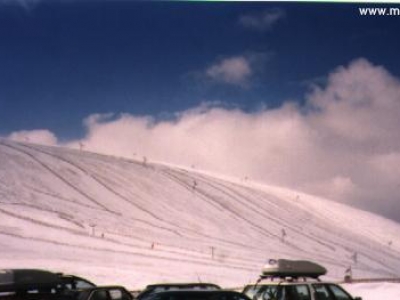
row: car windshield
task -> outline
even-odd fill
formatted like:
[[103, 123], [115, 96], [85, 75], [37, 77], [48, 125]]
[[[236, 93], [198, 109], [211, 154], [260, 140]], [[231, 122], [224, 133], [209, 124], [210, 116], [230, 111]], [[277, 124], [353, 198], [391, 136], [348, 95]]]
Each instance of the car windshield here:
[[187, 284], [168, 284], [156, 286], [156, 285], [149, 288], [154, 292], [157, 292], [162, 291], [187, 289], [200, 290], [219, 290], [220, 288], [219, 286], [212, 284], [194, 284], [191, 283]]
[[239, 293], [192, 293], [181, 292], [177, 293], [162, 293], [156, 294], [151, 297], [151, 299], [158, 300], [249, 300], [247, 297]]
[[142, 292], [136, 298], [142, 300], [147, 299], [153, 294], [159, 292], [167, 291], [188, 290], [206, 290], [211, 291], [218, 290], [222, 289], [217, 285], [213, 284], [194, 284], [188, 283], [190, 284], [171, 284], [153, 285], [149, 286]]
[[61, 277], [63, 281], [64, 286], [69, 289], [72, 290], [76, 289], [80, 290], [82, 289], [86, 289], [90, 288], [95, 287], [95, 284], [87, 280], [76, 276], [71, 276], [65, 275]]
[[306, 284], [298, 284], [294, 285], [261, 285], [249, 286], [245, 288], [244, 292], [250, 299], [257, 300], [311, 300], [310, 291]]

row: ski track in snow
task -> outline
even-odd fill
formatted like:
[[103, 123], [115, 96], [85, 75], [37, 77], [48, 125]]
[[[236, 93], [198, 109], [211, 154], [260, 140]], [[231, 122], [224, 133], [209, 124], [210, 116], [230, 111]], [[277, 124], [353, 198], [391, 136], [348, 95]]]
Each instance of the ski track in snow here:
[[[157, 281], [167, 278], [177, 278], [178, 274], [188, 277], [186, 281], [197, 281], [196, 277], [236, 286], [246, 283], [252, 275], [255, 281], [259, 269], [267, 258], [275, 257], [314, 260], [327, 266], [330, 278], [341, 279], [350, 264], [356, 277], [375, 277], [400, 276], [400, 241], [395, 233], [400, 231], [400, 225], [384, 219], [373, 223], [381, 228], [391, 228], [388, 232], [350, 226], [342, 220], [360, 221], [367, 225], [365, 214], [352, 208], [350, 216], [344, 206], [333, 205], [303, 194], [298, 201], [296, 192], [284, 192], [246, 182], [234, 182], [192, 170], [186, 170], [169, 166], [149, 163], [145, 166], [139, 162], [87, 152], [4, 141], [0, 140], [0, 160], [10, 162], [0, 169], [0, 234], [3, 238], [0, 247], [8, 258], [0, 261], [9, 266], [14, 260], [18, 267], [30, 267], [17, 265], [28, 257], [37, 262], [46, 259], [45, 248], [60, 249], [59, 259], [66, 262], [72, 258], [71, 273], [76, 273], [72, 268], [79, 262], [85, 261], [85, 254], [100, 267], [108, 268], [112, 261], [125, 261], [137, 265], [137, 269], [123, 271], [130, 279], [142, 283], [146, 279]], [[47, 266], [58, 266], [49, 259]], [[29, 165], [38, 167], [34, 171], [30, 171]], [[352, 257], [355, 252], [358, 257], [356, 263]], [[96, 274], [103, 279], [108, 275]], [[386, 244], [388, 239], [392, 242], [390, 247]], [[159, 269], [157, 265], [171, 267]], [[57, 251], [49, 256], [57, 257]], [[282, 237], [283, 228], [287, 235]], [[75, 258], [73, 253], [80, 253]]]

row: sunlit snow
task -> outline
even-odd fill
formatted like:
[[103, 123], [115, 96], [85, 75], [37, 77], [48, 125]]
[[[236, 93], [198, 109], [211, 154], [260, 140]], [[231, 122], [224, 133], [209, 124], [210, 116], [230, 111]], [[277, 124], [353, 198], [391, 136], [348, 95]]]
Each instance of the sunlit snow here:
[[[226, 178], [187, 168], [124, 159], [80, 151], [18, 143], [2, 140], [0, 144], [0, 268], [40, 268], [77, 274], [100, 284], [121, 284], [135, 290], [153, 282], [182, 281], [210, 281], [226, 287], [239, 287], [256, 280], [262, 265], [269, 258], [309, 259], [324, 265], [329, 270], [325, 280], [342, 280], [346, 269], [351, 265], [354, 278], [400, 278], [400, 225], [376, 215], [340, 204], [294, 191], [265, 185], [240, 178]], [[400, 291], [399, 284], [381, 283], [345, 285], [350, 292], [366, 299], [399, 299]]]

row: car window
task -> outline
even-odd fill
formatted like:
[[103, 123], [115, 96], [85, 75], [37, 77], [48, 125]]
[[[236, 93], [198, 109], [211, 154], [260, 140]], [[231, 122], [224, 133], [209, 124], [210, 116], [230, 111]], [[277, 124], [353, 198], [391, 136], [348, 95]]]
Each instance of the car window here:
[[224, 293], [216, 293], [218, 294], [213, 294], [209, 297], [201, 297], [201, 299], [208, 300], [244, 300], [248, 299], [246, 298], [240, 294]]
[[322, 284], [313, 284], [314, 292], [314, 296], [315, 300], [335, 300], [331, 295], [326, 285]]
[[165, 293], [161, 292], [162, 293], [154, 294], [146, 299], [157, 300], [248, 300], [248, 298], [241, 293], [221, 292], [215, 292], [217, 293], [209, 292], [181, 292], [173, 293], [175, 292], [170, 293], [166, 292]]
[[330, 284], [329, 287], [331, 291], [334, 295], [336, 300], [352, 300], [352, 297], [339, 286], [338, 285]]
[[276, 299], [283, 300], [311, 300], [309, 289], [306, 285], [290, 285], [286, 286], [282, 286], [282, 287], [278, 293], [278, 298]]
[[243, 296], [245, 295], [236, 294], [230, 297], [232, 298], [229, 299], [234, 300], [249, 300]]
[[282, 300], [311, 300], [310, 292], [308, 286], [306, 285], [294, 285], [290, 286], [285, 286], [285, 288], [283, 288], [279, 299]]
[[83, 291], [79, 291], [76, 293], [74, 298], [78, 300], [82, 300], [87, 299], [90, 293], [90, 291], [89, 291], [81, 290]]
[[126, 291], [120, 289], [114, 288], [116, 289], [110, 289], [109, 291], [109, 295], [111, 300], [131, 300], [131, 298]]
[[85, 280], [81, 279], [76, 279], [74, 280], [76, 289], [86, 289], [94, 287], [95, 286], [91, 283]]
[[249, 285], [244, 288], [243, 293], [247, 295], [250, 299], [254, 299], [253, 298], [258, 291], [260, 290], [261, 286], [262, 285]]
[[108, 292], [105, 290], [98, 290], [94, 291], [90, 297], [90, 299], [88, 300], [108, 300]]
[[264, 286], [260, 286], [258, 290], [252, 293], [254, 294], [250, 297], [250, 296], [251, 295], [247, 294], [251, 299], [256, 300], [277, 300], [278, 298], [278, 286], [276, 285], [262, 285]]

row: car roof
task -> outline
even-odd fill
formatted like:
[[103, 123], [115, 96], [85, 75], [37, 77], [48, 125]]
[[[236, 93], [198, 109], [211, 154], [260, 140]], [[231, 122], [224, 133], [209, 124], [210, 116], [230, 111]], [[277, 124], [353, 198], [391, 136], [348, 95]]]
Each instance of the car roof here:
[[[184, 283], [180, 282], [182, 283], [165, 283], [153, 284], [147, 285], [145, 289], [140, 292], [136, 297], [137, 299], [146, 298], [153, 294], [157, 292], [176, 290], [199, 290], [194, 288], [197, 288], [195, 287], [205, 290], [211, 288], [213, 289], [211, 290], [221, 290], [221, 287], [215, 284], [211, 283]], [[161, 290], [156, 291], [158, 290], [157, 289], [163, 289]]]
[[176, 290], [160, 291], [156, 293], [160, 293], [196, 293], [240, 293], [235, 291], [229, 290], [203, 290], [185, 289], [178, 289], [180, 290]]
[[183, 289], [179, 289], [181, 290], [177, 290], [159, 291], [154, 293], [154, 295], [181, 295], [185, 294], [190, 295], [211, 295], [216, 294], [235, 295], [240, 295], [245, 297], [243, 298], [247, 298], [247, 296], [240, 292], [233, 291], [229, 290], [203, 290]]
[[248, 287], [261, 286], [282, 285], [295, 285], [314, 284], [338, 284], [336, 283], [335, 283], [327, 281], [321, 281], [315, 280], [311, 281], [307, 280], [308, 281], [300, 280], [279, 280], [275, 281], [270, 281], [258, 283], [254, 283], [246, 284], [244, 288], [245, 289]]
[[167, 287], [208, 287], [212, 287], [219, 288], [221, 287], [216, 284], [210, 283], [160, 283], [156, 284], [151, 284], [146, 286], [146, 288]]
[[80, 291], [81, 292], [90, 292], [98, 290], [110, 290], [114, 289], [123, 290], [129, 292], [124, 286], [118, 285], [104, 285], [102, 286], [96, 286], [85, 289]]

